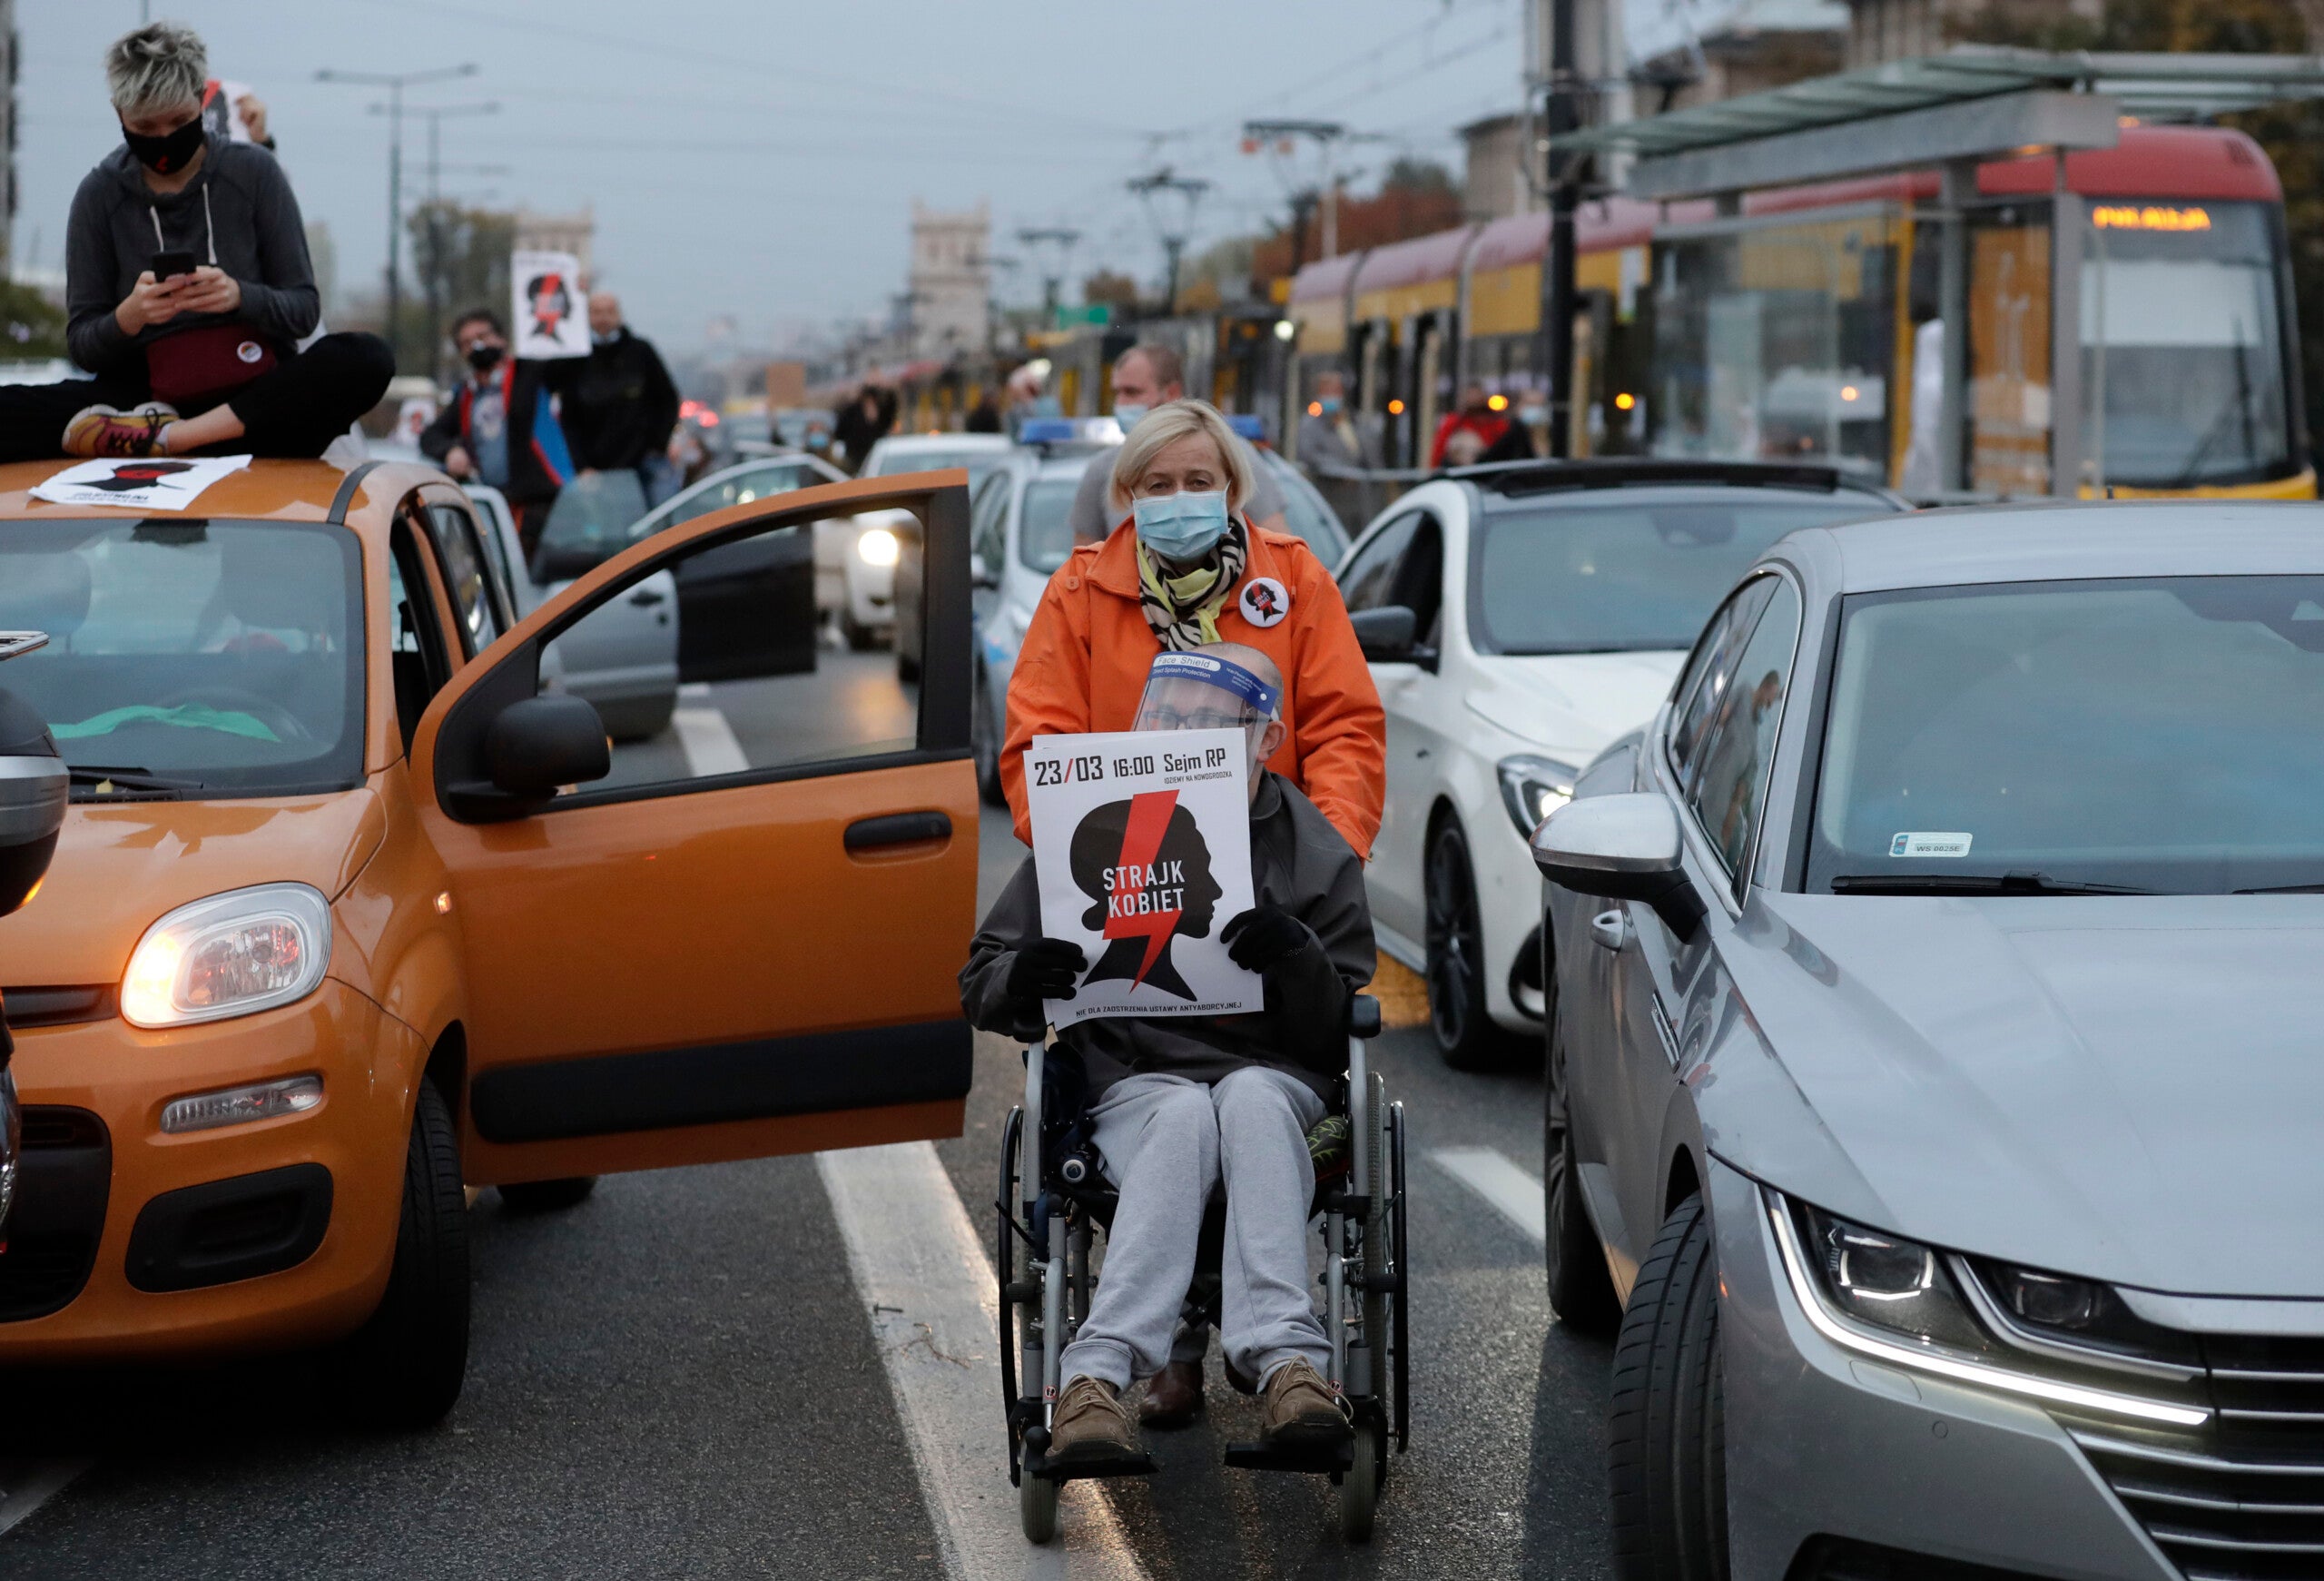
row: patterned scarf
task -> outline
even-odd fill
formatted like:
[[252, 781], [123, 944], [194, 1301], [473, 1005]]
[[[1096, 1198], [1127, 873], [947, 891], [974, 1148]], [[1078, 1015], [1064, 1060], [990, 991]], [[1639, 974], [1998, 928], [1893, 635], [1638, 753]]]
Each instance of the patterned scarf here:
[[1140, 606], [1146, 620], [1167, 651], [1183, 652], [1219, 640], [1216, 620], [1242, 576], [1247, 556], [1247, 541], [1243, 523], [1235, 520], [1215, 551], [1214, 561], [1167, 578], [1142, 541], [1136, 544], [1140, 580]]

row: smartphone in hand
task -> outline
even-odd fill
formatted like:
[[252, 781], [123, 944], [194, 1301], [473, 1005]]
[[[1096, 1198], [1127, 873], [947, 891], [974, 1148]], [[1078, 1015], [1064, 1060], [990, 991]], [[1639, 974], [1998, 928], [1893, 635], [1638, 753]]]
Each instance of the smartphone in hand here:
[[153, 253], [151, 267], [157, 282], [165, 282], [172, 278], [192, 274], [198, 265], [192, 251], [185, 249], [168, 249]]

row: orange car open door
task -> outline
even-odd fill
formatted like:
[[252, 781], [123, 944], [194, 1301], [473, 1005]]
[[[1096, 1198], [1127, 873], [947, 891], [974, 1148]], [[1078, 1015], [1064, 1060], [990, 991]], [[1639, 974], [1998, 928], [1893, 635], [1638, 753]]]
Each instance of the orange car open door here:
[[[627, 548], [549, 601], [460, 672], [430, 704], [413, 743], [412, 771], [428, 833], [447, 865], [466, 989], [465, 1174], [475, 1184], [564, 1177], [957, 1134], [972, 1063], [955, 981], [974, 926], [979, 806], [969, 755], [970, 594], [965, 475], [949, 472], [822, 487], [726, 509]], [[919, 519], [926, 551], [922, 678], [902, 683], [893, 655], [820, 641], [813, 548], [822, 531], [874, 568], [897, 557], [894, 533], [849, 518], [901, 508]], [[671, 725], [650, 738], [611, 745], [610, 773], [594, 776], [595, 718], [541, 686], [543, 652], [556, 644], [555, 685], [586, 700], [628, 700], [675, 689]], [[637, 654], [640, 640], [663, 644], [667, 661], [595, 667], [594, 654]]]

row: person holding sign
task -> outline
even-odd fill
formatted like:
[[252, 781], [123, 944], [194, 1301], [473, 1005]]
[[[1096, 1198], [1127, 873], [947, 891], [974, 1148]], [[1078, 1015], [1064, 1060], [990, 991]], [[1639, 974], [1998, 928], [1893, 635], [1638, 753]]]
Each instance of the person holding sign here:
[[1131, 516], [1100, 543], [1079, 546], [1052, 577], [1028, 628], [1009, 685], [1000, 776], [1019, 837], [1030, 843], [1023, 751], [1037, 736], [1116, 732], [1129, 728], [1157, 652], [1184, 652], [1223, 640], [1245, 644], [1264, 654], [1281, 677], [1281, 733], [1263, 761], [1322, 812], [1360, 858], [1367, 855], [1379, 826], [1384, 790], [1384, 718], [1377, 693], [1332, 574], [1297, 537], [1253, 528], [1245, 512], [1254, 479], [1245, 450], [1212, 406], [1183, 399], [1152, 408], [1115, 455], [1108, 489], [1115, 512]]
[[[1106, 1275], [1063, 1367], [1049, 1453], [1060, 1465], [1100, 1462], [1137, 1452], [1136, 1428], [1119, 1396], [1172, 1358], [1206, 1204], [1222, 1184], [1227, 1196], [1221, 1323], [1228, 1364], [1259, 1382], [1265, 1436], [1284, 1447], [1344, 1441], [1351, 1429], [1321, 1372], [1330, 1349], [1307, 1293], [1305, 1229], [1315, 1182], [1306, 1134], [1324, 1114], [1345, 1055], [1349, 998], [1369, 981], [1376, 961], [1361, 861], [1331, 821], [1285, 776], [1253, 766], [1245, 800], [1251, 903], [1211, 935], [1229, 879], [1212, 856], [1231, 845], [1214, 803], [1206, 828], [1190, 791], [1217, 771], [1206, 751], [1177, 754], [1182, 789], [1134, 789], [1123, 797], [1106, 783], [1147, 784], [1135, 757], [1150, 754], [1165, 784], [1176, 741], [1222, 737], [1255, 766], [1276, 756], [1289, 727], [1280, 718], [1285, 677], [1265, 653], [1242, 644], [1206, 644], [1153, 659], [1132, 723], [1151, 751], [1077, 756], [1100, 786], [1064, 842], [1039, 839], [972, 942], [960, 979], [964, 1013], [976, 1027], [1019, 1039], [1039, 1040], [1058, 1024], [1055, 1055], [1077, 1061], [1091, 1101], [1095, 1143], [1119, 1197], [1108, 1243]], [[1171, 1003], [1236, 971], [1256, 974], [1260, 1008], [1244, 1014], [1204, 1014]], [[1042, 884], [1042, 851], [1066, 851], [1062, 884]], [[1106, 995], [1110, 1008], [1073, 1018], [1076, 998]], [[1072, 741], [1042, 761], [1076, 763]]]

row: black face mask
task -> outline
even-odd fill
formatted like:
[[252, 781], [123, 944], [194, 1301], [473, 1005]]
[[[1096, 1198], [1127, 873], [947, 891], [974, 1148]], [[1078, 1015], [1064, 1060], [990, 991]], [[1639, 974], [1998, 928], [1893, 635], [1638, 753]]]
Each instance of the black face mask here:
[[503, 355], [502, 348], [489, 344], [479, 344], [470, 348], [466, 354], [466, 360], [473, 370], [479, 374], [487, 373], [497, 365]]
[[181, 172], [205, 144], [205, 132], [202, 116], [198, 115], [171, 133], [156, 136], [136, 133], [123, 127], [123, 135], [133, 154], [146, 167], [158, 174], [169, 175]]

